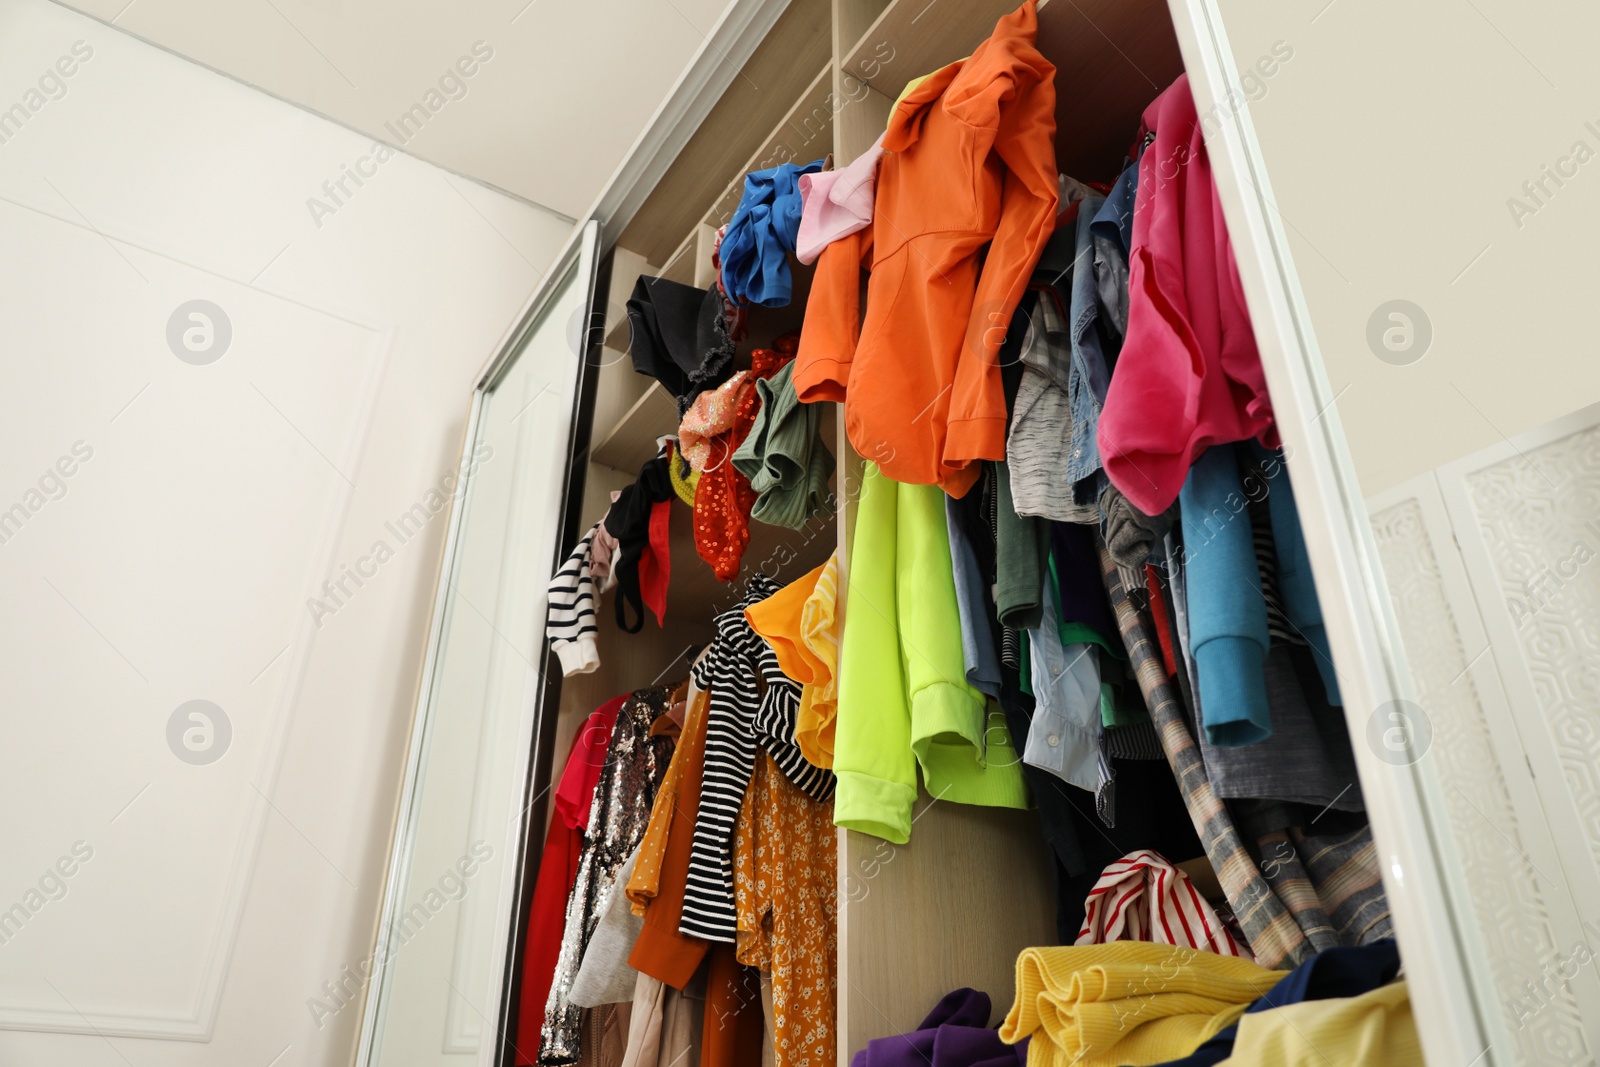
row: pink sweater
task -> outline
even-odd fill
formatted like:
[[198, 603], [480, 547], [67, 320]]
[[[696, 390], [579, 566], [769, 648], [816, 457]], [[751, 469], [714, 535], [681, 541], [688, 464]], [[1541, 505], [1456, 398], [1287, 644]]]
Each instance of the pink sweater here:
[[1192, 462], [1210, 445], [1258, 437], [1270, 448], [1278, 444], [1270, 400], [1187, 76], [1183, 75], [1146, 108], [1142, 122], [1157, 135], [1141, 156], [1130, 260], [1129, 324], [1097, 428], [1098, 445], [1109, 480], [1144, 514], [1159, 515], [1176, 499]]

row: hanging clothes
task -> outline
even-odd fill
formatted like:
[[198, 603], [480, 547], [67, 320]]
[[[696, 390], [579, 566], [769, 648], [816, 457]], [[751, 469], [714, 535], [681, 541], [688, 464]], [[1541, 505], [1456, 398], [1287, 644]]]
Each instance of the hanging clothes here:
[[973, 508], [981, 508], [984, 494], [993, 490], [992, 464], [986, 466], [979, 485], [964, 499], [945, 497], [946, 519], [961, 630], [965, 677], [969, 684], [987, 696], [999, 699], [1002, 689], [1002, 669], [995, 632], [996, 622], [989, 590], [994, 585], [994, 538], [988, 535], [986, 519]]
[[877, 167], [883, 155], [884, 135], [880, 134], [869, 149], [843, 169], [801, 175], [798, 182], [802, 211], [795, 243], [796, 258], [803, 264], [813, 264], [829, 244], [858, 232], [870, 224], [873, 216]]
[[710, 947], [707, 941], [679, 931], [702, 781], [710, 694], [695, 682], [693, 672], [680, 739], [654, 801], [633, 875], [628, 879], [626, 890], [632, 909], [645, 920], [628, 959], [629, 966], [680, 991], [687, 987]]
[[557, 655], [564, 676], [594, 672], [600, 665], [597, 637], [598, 631], [595, 609], [595, 584], [591, 574], [591, 554], [596, 533], [604, 527], [598, 522], [577, 544], [550, 581], [547, 592], [548, 610], [546, 632], [552, 648]]
[[1097, 445], [1109, 479], [1146, 515], [1160, 515], [1176, 498], [1189, 469], [1209, 446], [1260, 437], [1271, 448], [1278, 444], [1271, 404], [1201, 129], [1185, 73], [1144, 111], [1144, 126], [1156, 139], [1141, 155], [1130, 254], [1128, 327], [1097, 429]]
[[817, 767], [832, 768], [833, 757], [839, 639], [836, 614], [838, 565], [836, 551], [826, 563], [745, 610], [750, 626], [769, 644], [785, 676], [801, 685], [801, 699], [796, 715], [794, 739], [806, 761]]
[[1096, 791], [1100, 783], [1101, 675], [1094, 645], [1088, 642], [1062, 643], [1055, 592], [1047, 581], [1043, 598], [1044, 610], [1040, 627], [1029, 632], [1032, 685], [1036, 706], [1023, 756], [1024, 762], [1049, 772], [1082, 789]]
[[721, 466], [731, 454], [725, 435], [732, 428], [747, 382], [753, 377], [750, 370], [739, 370], [716, 388], [700, 393], [681, 417], [677, 436], [678, 448], [691, 469], [697, 472]]
[[639, 973], [626, 963], [642, 926], [642, 918], [632, 914], [625, 891], [627, 881], [634, 871], [637, 858], [637, 848], [618, 870], [615, 880], [597, 909], [598, 919], [569, 992], [569, 1002], [584, 1009], [612, 1003], [631, 1002]]
[[1199, 705], [1205, 710], [1201, 724], [1211, 745], [1236, 746], [1259, 743], [1272, 735], [1272, 722], [1263, 671], [1269, 644], [1268, 613], [1261, 591], [1251, 527], [1233, 445], [1226, 443], [1213, 447], [1198, 459], [1184, 484], [1180, 499], [1192, 653], [1197, 665]]
[[795, 340], [787, 337], [774, 342], [774, 349], [756, 349], [752, 354], [752, 369], [740, 385], [731, 425], [716, 437], [711, 451], [717, 461], [703, 471], [695, 496], [694, 523], [696, 550], [722, 582], [732, 581], [739, 573], [742, 557], [750, 538], [749, 522], [756, 495], [746, 477], [730, 461], [751, 430], [761, 403], [754, 382], [771, 376], [793, 357]]
[[716, 386], [730, 375], [736, 347], [723, 313], [723, 298], [716, 290], [703, 290], [663, 278], [640, 276], [626, 305], [630, 328], [629, 351], [635, 372], [655, 378], [675, 400], [680, 416], [700, 392]]
[[701, 1053], [699, 1067], [743, 1067], [760, 1062], [765, 1032], [759, 973], [754, 968], [744, 967], [736, 961], [734, 945], [720, 943], [711, 946], [707, 971], [707, 990], [701, 1034]]
[[775, 580], [757, 571], [748, 579], [746, 596], [733, 608], [715, 617], [716, 637], [706, 655], [694, 666], [694, 683], [710, 691], [703, 778], [679, 930], [715, 942], [735, 942], [737, 927], [733, 862], [734, 833], [739, 812], [761, 747], [774, 757], [783, 773], [808, 795], [820, 801], [833, 795], [834, 775], [807, 762], [793, 740], [800, 687], [784, 675], [772, 650], [750, 626], [745, 610], [779, 591]]
[[1051, 545], [1049, 524], [1037, 518], [1019, 515], [1012, 496], [1010, 467], [1005, 461], [998, 461], [993, 466], [997, 493], [994, 501], [997, 566], [995, 602], [999, 622], [1004, 626], [1019, 630], [1036, 629], [1042, 617], [1044, 580]]
[[799, 178], [820, 172], [825, 160], [819, 159], [803, 165], [786, 163], [746, 175], [744, 192], [719, 246], [721, 287], [735, 304], [771, 307], [788, 306], [793, 288], [787, 256], [795, 251], [802, 210]]
[[628, 697], [616, 697], [591, 713], [577, 732], [553, 798], [553, 812], [541, 858], [527, 922], [516, 1043], [516, 1067], [529, 1067], [536, 1062], [544, 1011], [561, 952], [567, 904], [578, 874], [593, 797], [617, 717]]
[[738, 961], [770, 975], [775, 1067], [836, 1063], [837, 941], [836, 837], [831, 804], [811, 799], [784, 776], [768, 753], [760, 754], [743, 803], [735, 838], [735, 863]]
[[1227, 809], [1216, 796], [1206, 776], [1204, 764], [1161, 657], [1148, 616], [1133, 605], [1122, 585], [1119, 567], [1102, 550], [1102, 573], [1125, 645], [1162, 746], [1212, 867], [1258, 961], [1267, 966], [1299, 963], [1326, 945], [1312, 945], [1291, 911], [1266, 882], [1255, 859], [1248, 853]]
[[[643, 465], [635, 482], [622, 490], [602, 521], [620, 546], [614, 572], [618, 586], [615, 613], [618, 628], [627, 633], [637, 633], [644, 625], [644, 609], [647, 603], [657, 615], [658, 623], [664, 625], [666, 586], [669, 574], [666, 514], [657, 505], [669, 505], [675, 495], [668, 470], [670, 461], [667, 454], [661, 453]], [[628, 622], [628, 608], [632, 610], [634, 621]], [[647, 555], [652, 557], [649, 563], [644, 562]]]
[[620, 1067], [678, 1067], [699, 1063], [699, 1031], [703, 1022], [704, 1009], [701, 1003], [647, 975], [640, 974], [633, 998], [627, 1044]]
[[749, 480], [750, 490], [757, 495], [750, 513], [752, 519], [791, 529], [801, 529], [813, 518], [832, 513], [833, 499], [827, 485], [835, 467], [834, 457], [820, 438], [822, 410], [818, 405], [799, 404], [792, 383], [793, 362], [785, 363], [771, 378], [756, 381], [758, 412], [747, 436], [732, 457], [732, 464]]
[[[830, 245], [818, 260], [795, 379], [801, 401], [844, 400], [847, 435], [858, 451], [894, 479], [912, 484], [936, 484], [958, 497], [977, 480], [976, 461], [1005, 457], [1006, 410], [997, 355], [1007, 326], [1054, 224], [1059, 196], [1054, 151], [1055, 69], [1035, 48], [1038, 25], [1034, 0], [998, 20], [993, 34], [966, 59], [937, 70], [917, 83], [892, 109], [877, 180], [875, 217], [893, 219]], [[865, 323], [852, 314], [859, 285], [862, 249], [870, 241], [872, 248]]]
[[1306, 640], [1315, 652], [1315, 665], [1323, 680], [1327, 703], [1336, 707], [1342, 705], [1338, 682], [1293, 492], [1291, 481], [1286, 466], [1279, 468], [1280, 458], [1267, 456], [1258, 446], [1256, 455], [1269, 461], [1268, 471], [1281, 469], [1281, 474], [1272, 477], [1267, 499], [1270, 511], [1279, 578], [1288, 620], [1295, 632]]
[[576, 1063], [581, 1050], [582, 1010], [567, 999], [598, 917], [598, 907], [615, 880], [617, 871], [639, 842], [648, 821], [656, 787], [666, 768], [673, 748], [670, 737], [652, 735], [651, 726], [670, 704], [669, 688], [643, 689], [628, 697], [618, 711], [590, 808], [583, 852], [567, 904], [560, 951], [545, 1009], [539, 1048], [539, 1065], [546, 1067]]
[[846, 599], [834, 765], [839, 782], [835, 805], [835, 823], [902, 845], [908, 840], [919, 765], [929, 794], [944, 800], [989, 806], [1028, 808], [1028, 792], [1002, 714], [989, 709], [982, 694], [965, 683], [959, 617], [942, 496], [935, 487], [894, 482], [868, 462], [864, 471]]
[[1100, 310], [1099, 319], [1105, 326], [1107, 373], [1104, 379], [1090, 383], [1099, 402], [1103, 405], [1109, 383], [1109, 368], [1119, 353], [1127, 331], [1129, 298], [1129, 255], [1132, 242], [1134, 205], [1136, 197], [1139, 166], [1136, 160], [1125, 167], [1092, 220], [1091, 227], [1096, 294]]
[[1124, 569], [1138, 569], [1146, 565], [1160, 548], [1166, 535], [1178, 518], [1177, 504], [1157, 516], [1146, 516], [1113, 485], [1107, 484], [1101, 491], [1099, 506], [1106, 545], [1113, 559]]

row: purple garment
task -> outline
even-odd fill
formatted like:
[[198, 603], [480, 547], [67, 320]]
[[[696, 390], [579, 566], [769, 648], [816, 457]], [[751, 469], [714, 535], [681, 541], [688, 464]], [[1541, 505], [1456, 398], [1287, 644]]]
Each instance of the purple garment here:
[[870, 1041], [851, 1061], [853, 1067], [1017, 1067], [1027, 1062], [1028, 1040], [1013, 1046], [1000, 1041], [997, 1030], [987, 1027], [992, 1002], [986, 993], [968, 988], [962, 988], [947, 994], [914, 1032]]

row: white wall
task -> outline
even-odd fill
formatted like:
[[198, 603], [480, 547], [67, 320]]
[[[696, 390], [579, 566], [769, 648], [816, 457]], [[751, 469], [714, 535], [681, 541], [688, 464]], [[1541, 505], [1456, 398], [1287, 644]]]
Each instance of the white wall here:
[[[0, 809], [9, 813], [0, 882], [0, 1064], [344, 1065], [354, 1046], [359, 1003], [315, 1023], [307, 1001], [368, 956], [445, 515], [403, 540], [387, 524], [427, 497], [456, 463], [472, 377], [531, 291], [570, 227], [566, 221], [402, 155], [383, 161], [337, 213], [314, 224], [305, 201], [371, 152], [368, 140], [42, 0], [0, 0], [0, 111], [21, 102], [0, 143], [0, 313], [7, 348], [0, 404], [0, 724]], [[197, 298], [220, 306], [232, 329], [228, 349], [206, 366], [178, 359], [166, 338], [174, 309]], [[233, 737], [214, 763], [185, 763], [168, 743], [169, 721], [180, 704], [197, 698], [223, 708]], [[372, 575], [325, 603], [337, 609], [314, 620], [306, 600], [349, 565]], [[381, 540], [393, 557], [362, 564]]]
[[667, 91], [706, 42], [728, 5], [728, 0], [609, 0], [599, 3], [541, 0], [465, 0], [399, 4], [391, 0], [276, 0], [246, 3], [191, 0], [62, 0], [146, 39], [392, 144], [404, 144], [408, 152], [575, 217], [591, 203]]
[[[1600, 308], [1593, 296], [1593, 235], [1600, 224], [1600, 74], [1588, 50], [1600, 31], [1600, 11], [1584, 4], [1528, 5], [1509, 0], [1417, 0], [1398, 4], [1384, 0], [1220, 0], [1238, 68], [1272, 72], [1257, 78], [1249, 108], [1337, 405], [1363, 491], [1374, 493], [1600, 400], [1600, 361], [1593, 358]], [[1420, 307], [1432, 336], [1429, 346], [1395, 354], [1400, 365], [1378, 358], [1366, 337], [1373, 314], [1395, 299]], [[1546, 167], [1568, 174], [1550, 179]]]

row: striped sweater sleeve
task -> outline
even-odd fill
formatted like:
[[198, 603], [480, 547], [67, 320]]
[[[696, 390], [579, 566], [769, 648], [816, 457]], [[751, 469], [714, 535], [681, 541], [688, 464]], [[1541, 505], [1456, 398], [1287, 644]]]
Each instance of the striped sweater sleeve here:
[[596, 525], [577, 544], [554, 576], [548, 588], [548, 609], [547, 636], [560, 662], [564, 676], [594, 672], [600, 663], [598, 650], [594, 584], [588, 566]]

